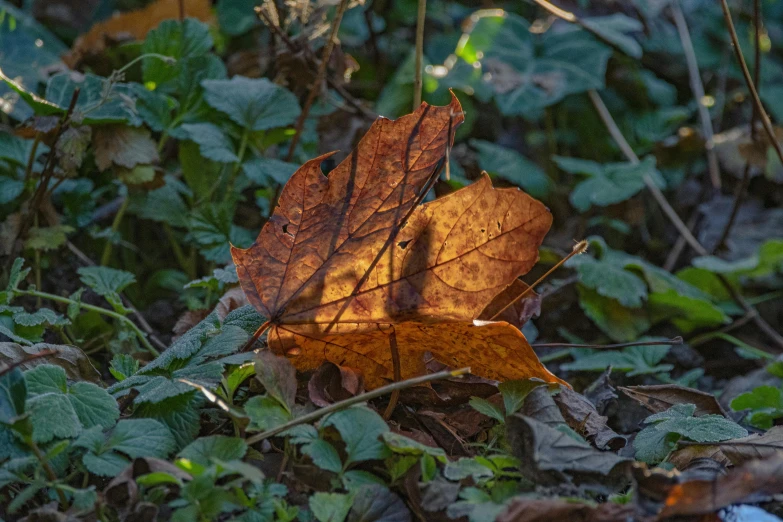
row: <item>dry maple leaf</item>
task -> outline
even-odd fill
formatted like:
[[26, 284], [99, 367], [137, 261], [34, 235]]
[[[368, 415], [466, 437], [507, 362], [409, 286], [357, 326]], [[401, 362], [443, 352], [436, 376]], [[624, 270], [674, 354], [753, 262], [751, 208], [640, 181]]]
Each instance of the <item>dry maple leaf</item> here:
[[250, 301], [269, 321], [268, 344], [273, 351], [294, 356], [293, 364], [300, 370], [313, 369], [326, 360], [364, 370], [368, 388], [378, 387], [393, 375], [389, 335], [395, 334], [401, 362], [401, 377], [407, 378], [424, 372], [422, 353], [427, 350], [449, 365], [471, 365], [475, 374], [496, 379], [536, 377], [555, 382], [562, 382], [543, 367], [520, 331], [506, 322], [474, 322], [495, 296], [532, 267], [538, 259], [538, 249], [553, 220], [546, 206], [517, 189], [495, 189], [486, 174], [474, 184], [427, 204], [416, 207], [438, 174], [456, 126], [464, 120], [459, 103], [454, 96], [450, 105], [438, 108], [424, 104], [416, 111], [395, 121], [379, 118], [354, 150], [327, 178], [319, 169], [325, 155], [305, 163], [291, 178], [281, 193], [279, 205], [251, 248], [231, 250], [243, 290]]

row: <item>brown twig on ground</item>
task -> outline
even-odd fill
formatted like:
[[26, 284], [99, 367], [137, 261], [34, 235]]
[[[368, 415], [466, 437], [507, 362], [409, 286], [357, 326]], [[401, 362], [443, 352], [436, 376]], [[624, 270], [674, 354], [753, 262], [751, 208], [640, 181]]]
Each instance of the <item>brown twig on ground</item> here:
[[697, 60], [686, 21], [678, 0], [673, 0], [670, 5], [675, 23], [684, 51], [691, 87], [697, 106], [705, 141], [705, 145], [711, 184], [716, 191], [721, 190], [721, 182], [719, 166], [714, 144], [714, 134], [711, 120], [708, 109], [704, 104], [705, 92], [699, 72]]
[[[677, 214], [668, 202], [661, 191], [648, 176], [644, 176], [644, 182], [664, 212], [692, 249], [702, 256], [706, 256], [710, 253], [693, 235], [688, 227]], [[779, 349], [783, 351], [783, 336], [779, 333], [761, 317], [757, 310], [747, 302], [728, 279], [721, 274], [716, 274], [719, 280], [729, 293], [734, 301], [748, 314], [752, 314], [754, 323], [761, 330], [777, 345]], [[633, 163], [638, 163], [639, 159], [628, 144], [599, 95], [594, 91], [589, 91], [590, 98], [603, 122], [612, 136], [626, 155], [627, 159]]]
[[320, 93], [324, 82], [327, 76], [327, 70], [331, 55], [334, 48], [337, 35], [343, 16], [348, 4], [348, 0], [341, 0], [334, 18], [326, 45], [322, 53], [320, 64], [316, 78], [310, 90], [295, 127], [295, 133], [292, 138], [287, 156], [286, 161], [290, 162], [293, 158], [305, 122], [309, 114], [311, 108], [315, 100]]
[[551, 343], [541, 343], [531, 344], [535, 348], [579, 348], [602, 349], [613, 349], [637, 346], [671, 345], [679, 345], [683, 344], [683, 339], [680, 335], [671, 339], [656, 341], [642, 341], [603, 345], [597, 344]]
[[779, 158], [783, 163], [783, 149], [777, 139], [770, 119], [764, 108], [744, 58], [733, 22], [727, 0], [720, 0], [725, 20], [730, 36], [737, 60], [742, 71], [747, 86], [752, 98], [754, 105], [768, 138]]
[[[744, 201], [750, 181], [751, 170], [752, 166], [750, 162], [746, 161], [741, 181], [735, 192], [735, 197], [729, 218], [720, 236], [713, 249], [713, 253], [724, 247], [733, 227], [740, 209]], [[761, 11], [760, 0], [754, 0], [754, 75], [753, 80], [757, 90], [760, 89], [761, 74]], [[755, 104], [752, 107], [750, 127], [751, 142], [755, 144], [757, 140], [757, 132], [756, 125], [759, 113]]]
[[245, 439], [247, 444], [251, 445], [279, 434], [298, 425], [313, 422], [328, 414], [374, 399], [393, 392], [429, 382], [470, 374], [470, 368], [461, 368], [463, 369], [441, 371], [436, 373], [417, 377], [393, 383], [330, 405], [297, 418], [284, 424]]
[[[663, 266], [664, 269], [671, 272], [675, 267], [680, 256], [684, 250], [687, 243], [683, 235], [679, 235], [672, 249], [667, 256]], [[699, 218], [700, 212], [698, 206], [692, 213], [686, 224], [689, 230], [693, 230], [697, 223]]]
[[426, 15], [426, 0], [418, 0], [417, 23], [416, 27], [415, 48], [414, 94], [413, 109], [415, 111], [421, 103], [422, 99], [422, 80], [424, 28]]

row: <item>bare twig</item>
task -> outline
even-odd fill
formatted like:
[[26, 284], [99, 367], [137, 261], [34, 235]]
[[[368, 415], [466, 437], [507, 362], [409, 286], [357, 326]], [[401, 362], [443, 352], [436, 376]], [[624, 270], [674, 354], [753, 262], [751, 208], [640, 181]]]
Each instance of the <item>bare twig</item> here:
[[769, 140], [778, 156], [781, 162], [783, 162], [783, 149], [777, 139], [770, 119], [764, 108], [744, 58], [733, 22], [727, 0], [721, 0], [721, 5], [736, 57], [741, 69], [756, 110]]
[[290, 162], [293, 158], [305, 122], [309, 114], [311, 108], [315, 100], [320, 93], [324, 82], [327, 76], [327, 70], [331, 55], [334, 48], [337, 35], [343, 16], [348, 4], [348, 0], [341, 0], [334, 18], [329, 36], [326, 44], [322, 53], [320, 65], [316, 78], [310, 90], [297, 122], [294, 135], [292, 139], [286, 160]]
[[538, 348], [579, 348], [602, 349], [615, 349], [636, 346], [672, 345], [679, 345], [683, 344], [683, 339], [680, 335], [669, 340], [651, 341], [642, 341], [604, 345], [596, 344], [553, 343], [540, 343], [532, 344], [533, 347]]
[[456, 370], [448, 370], [396, 382], [336, 403], [297, 418], [284, 424], [253, 436], [246, 439], [246, 444], [251, 445], [279, 434], [295, 426], [316, 421], [324, 416], [390, 393], [428, 382], [461, 376], [470, 373], [470, 367]]
[[[688, 227], [677, 214], [665, 198], [663, 194], [648, 176], [644, 176], [644, 182], [664, 212], [694, 251], [703, 256], [710, 254], [693, 235]], [[779, 349], [783, 350], [783, 336], [779, 333], [760, 316], [757, 310], [748, 303], [729, 280], [723, 274], [716, 274], [716, 276], [729, 293], [734, 301], [748, 314], [752, 314], [754, 323], [761, 330], [777, 345]], [[628, 144], [599, 95], [594, 91], [589, 91], [590, 97], [607, 129], [632, 163], [639, 163], [638, 158]]]
[[708, 109], [704, 104], [705, 93], [702, 81], [700, 76], [696, 57], [687, 24], [678, 0], [672, 0], [671, 7], [673, 16], [684, 51], [689, 75], [691, 88], [696, 102], [703, 132], [708, 163], [708, 168], [712, 185], [716, 191], [721, 189], [721, 182], [719, 166], [714, 144], [714, 134], [711, 120]]
[[[751, 169], [752, 167], [750, 161], [746, 161], [741, 181], [735, 192], [735, 197], [730, 215], [718, 241], [713, 248], [713, 252], [717, 251], [724, 247], [733, 227], [740, 209], [744, 201], [745, 197], [750, 181]], [[761, 11], [760, 0], [754, 0], [754, 81], [757, 90], [760, 89], [761, 75], [761, 53], [760, 49], [761, 29]], [[757, 140], [757, 132], [756, 125], [759, 114], [755, 104], [753, 104], [750, 128], [751, 143], [755, 144]]]
[[418, 0], [418, 7], [415, 46], [415, 62], [414, 85], [414, 93], [413, 110], [415, 111], [421, 103], [422, 99], [422, 78], [423, 56], [424, 29], [426, 14], [426, 0]]
[[[676, 265], [679, 258], [685, 248], [687, 243], [683, 235], [679, 235], [672, 249], [667, 256], [663, 266], [666, 271], [672, 271]], [[700, 213], [698, 206], [692, 213], [686, 224], [689, 230], [693, 230], [699, 218]]]

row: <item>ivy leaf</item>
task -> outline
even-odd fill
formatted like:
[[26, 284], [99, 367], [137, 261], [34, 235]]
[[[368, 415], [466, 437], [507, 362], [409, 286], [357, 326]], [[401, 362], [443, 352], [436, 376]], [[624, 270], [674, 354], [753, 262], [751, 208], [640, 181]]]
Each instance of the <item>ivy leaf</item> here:
[[234, 163], [239, 161], [239, 157], [235, 154], [233, 144], [229, 138], [220, 128], [213, 124], [209, 123], [194, 123], [192, 124], [185, 124], [181, 126], [190, 139], [198, 144], [201, 155], [208, 159], [221, 163]]
[[164, 20], [154, 29], [149, 32], [142, 46], [142, 54], [155, 53], [174, 58], [174, 62], [170, 63], [157, 58], [148, 58], [144, 60], [142, 68], [144, 82], [154, 85], [156, 89], [161, 89], [166, 93], [177, 80], [182, 71], [184, 59], [202, 55], [208, 52], [213, 44], [208, 25], [193, 18], [187, 18], [182, 21], [172, 20]]
[[247, 451], [247, 445], [244, 440], [236, 437], [230, 437], [219, 435], [198, 438], [183, 449], [178, 455], [179, 458], [185, 458], [202, 465], [207, 466], [211, 464], [213, 458], [225, 461], [241, 460], [245, 455]]
[[322, 427], [332, 426], [339, 432], [344, 443], [347, 457], [345, 465], [347, 466], [351, 463], [385, 458], [390, 455], [389, 450], [380, 438], [382, 434], [389, 431], [389, 427], [377, 413], [365, 407], [353, 407], [330, 415], [322, 422]]
[[258, 131], [287, 126], [294, 122], [299, 115], [300, 110], [296, 97], [289, 91], [271, 82], [267, 79], [252, 79], [241, 76], [235, 76], [230, 80], [206, 80], [202, 82], [205, 92], [205, 99], [210, 106], [226, 114], [241, 127], [248, 130]]
[[581, 212], [587, 211], [592, 205], [601, 206], [607, 206], [627, 200], [642, 190], [645, 186], [644, 178], [649, 176], [659, 188], [665, 188], [665, 182], [663, 178], [655, 167], [656, 161], [653, 156], [647, 156], [639, 163], [615, 163], [599, 164], [592, 161], [554, 156], [553, 160], [561, 170], [573, 174], [587, 176], [586, 180], [579, 182], [570, 195], [569, 199], [573, 206]]
[[553, 187], [553, 183], [540, 167], [517, 152], [513, 150], [482, 140], [471, 140], [470, 144], [479, 151], [478, 161], [480, 168], [488, 172], [521, 187], [532, 196], [538, 198], [546, 198], [549, 194]]

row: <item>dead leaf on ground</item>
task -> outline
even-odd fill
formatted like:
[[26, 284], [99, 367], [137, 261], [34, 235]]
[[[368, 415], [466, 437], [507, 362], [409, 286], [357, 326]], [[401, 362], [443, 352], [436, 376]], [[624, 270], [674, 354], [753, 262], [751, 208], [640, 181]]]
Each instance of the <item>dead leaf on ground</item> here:
[[0, 346], [0, 362], [10, 365], [43, 351], [54, 351], [52, 355], [31, 359], [18, 366], [22, 371], [44, 364], [50, 364], [58, 366], [64, 369], [68, 378], [77, 381], [86, 381], [101, 385], [101, 375], [81, 349], [68, 345], [57, 345], [41, 343], [30, 346], [24, 346], [9, 342], [2, 342]]
[[324, 407], [328, 405], [364, 393], [364, 378], [360, 371], [346, 366], [340, 366], [330, 362], [325, 362], [317, 369], [308, 382], [308, 394], [311, 402], [320, 407]]
[[720, 450], [733, 464], [738, 465], [751, 460], [773, 458], [783, 458], [783, 426], [774, 426], [763, 434], [753, 434], [746, 437], [721, 442], [707, 445], [707, 447], [716, 448]]
[[665, 411], [677, 404], [696, 404], [695, 416], [711, 414], [715, 414], [728, 417], [727, 413], [720, 405], [717, 400], [712, 394], [674, 384], [666, 384], [662, 385], [618, 387], [624, 393], [654, 413]]
[[568, 425], [583, 436], [599, 449], [617, 451], [621, 449], [626, 445], [627, 441], [624, 437], [618, 434], [607, 425], [608, 418], [599, 414], [594, 406], [587, 398], [571, 389], [564, 387], [553, 398]]
[[113, 43], [125, 41], [142, 41], [150, 30], [158, 26], [160, 22], [169, 19], [178, 19], [180, 15], [180, 1], [183, 5], [185, 16], [198, 19], [202, 21], [209, 21], [211, 17], [211, 2], [207, 0], [157, 0], [141, 9], [123, 13], [119, 13], [108, 19], [97, 23], [86, 33], [77, 38], [70, 52], [63, 56], [63, 61], [74, 70], [85, 57], [100, 54]]
[[697, 444], [681, 447], [672, 452], [666, 461], [674, 465], [676, 469], [683, 471], [689, 469], [693, 462], [703, 459], [710, 459], [720, 464], [721, 466], [726, 467], [731, 465], [731, 461], [721, 450], [720, 446], [705, 445]]
[[550, 522], [554, 520], [566, 520], [570, 522], [624, 522], [635, 519], [636, 514], [633, 505], [622, 505], [611, 502], [594, 505], [575, 502], [571, 500], [551, 499], [519, 498], [511, 501], [507, 508], [496, 518], [496, 522]]
[[94, 138], [95, 158], [96, 164], [102, 172], [114, 165], [128, 169], [132, 169], [138, 165], [147, 165], [155, 163], [159, 160], [156, 144], [151, 138], [151, 132], [144, 128], [137, 128], [121, 125], [107, 125], [96, 128]]
[[448, 365], [471, 366], [477, 375], [499, 380], [538, 377], [551, 382], [563, 382], [545, 369], [519, 330], [505, 322], [473, 322], [496, 295], [530, 269], [538, 259], [538, 249], [553, 220], [546, 206], [517, 189], [495, 189], [487, 175], [468, 187], [414, 209], [422, 190], [440, 167], [455, 127], [464, 120], [456, 96], [448, 107], [421, 106], [416, 112], [394, 121], [378, 119], [354, 151], [326, 177], [319, 167], [325, 155], [305, 163], [291, 178], [282, 191], [279, 205], [250, 249], [231, 249], [243, 289], [249, 300], [272, 323], [266, 339], [274, 351], [291, 355], [298, 370], [316, 369], [324, 360], [363, 369], [369, 389], [382, 385], [393, 376], [389, 336], [396, 333], [404, 379], [423, 373], [422, 352], [429, 351]]

